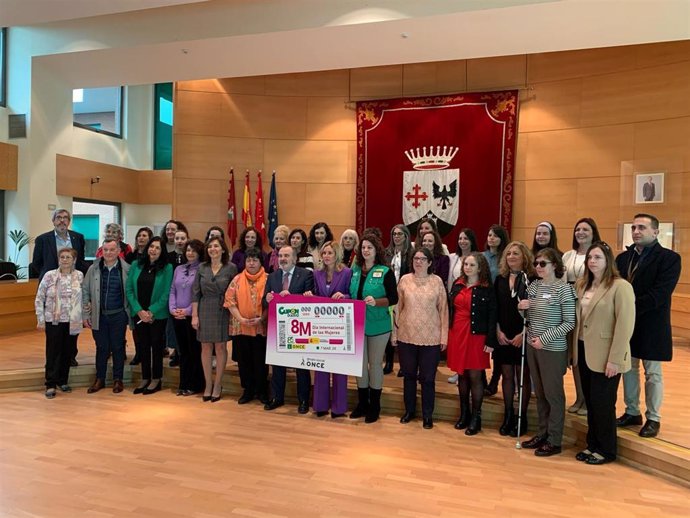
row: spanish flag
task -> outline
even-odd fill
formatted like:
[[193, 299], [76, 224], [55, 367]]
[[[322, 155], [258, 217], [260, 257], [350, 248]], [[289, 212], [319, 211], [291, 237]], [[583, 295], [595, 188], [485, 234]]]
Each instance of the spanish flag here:
[[245, 228], [251, 226], [252, 226], [251, 210], [250, 203], [250, 190], [249, 171], [247, 171], [245, 185], [243, 195], [242, 221]]

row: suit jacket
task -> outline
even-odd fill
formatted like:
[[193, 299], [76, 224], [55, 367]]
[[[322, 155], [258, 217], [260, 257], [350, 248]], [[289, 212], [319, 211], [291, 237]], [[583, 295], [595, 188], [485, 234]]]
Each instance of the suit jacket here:
[[334, 271], [332, 281], [329, 288], [326, 284], [326, 272], [322, 270], [318, 270], [313, 272], [315, 288], [314, 293], [315, 295], [325, 297], [331, 297], [334, 293], [339, 292], [343, 294], [344, 298], [350, 298], [349, 289], [352, 275], [352, 271], [348, 268], [344, 268], [340, 271]]
[[632, 356], [641, 359], [661, 361], [672, 361], [672, 332], [670, 319], [672, 294], [679, 279], [681, 268], [681, 259], [679, 254], [663, 247], [657, 242], [651, 248], [639, 264], [631, 279], [629, 279], [629, 267], [634, 253], [634, 244], [616, 258], [616, 264], [622, 277], [632, 284], [635, 296], [635, 305], [636, 317], [634, 330], [630, 343]]
[[[31, 265], [34, 270], [39, 274], [39, 283], [47, 271], [59, 268], [56, 242], [55, 241], [55, 231], [52, 230], [36, 237], [34, 244], [33, 258]], [[76, 250], [78, 255], [75, 268], [85, 274], [88, 270], [89, 265], [85, 262], [85, 240], [83, 235], [72, 230], [68, 230], [72, 246]]]
[[[313, 275], [312, 271], [302, 268], [296, 266], [291, 277], [288, 291], [292, 294], [302, 294], [306, 291], [313, 291], [314, 285]], [[279, 293], [282, 291], [282, 286], [283, 270], [279, 269], [269, 274], [262, 300], [263, 307], [269, 306], [265, 296], [270, 292]]]
[[[603, 373], [608, 362], [618, 365], [620, 373], [629, 371], [631, 367], [630, 341], [635, 323], [635, 296], [631, 285], [623, 279], [616, 279], [610, 287], [600, 286], [596, 289], [587, 309], [583, 311], [580, 302], [583, 294], [579, 291], [576, 311], [577, 323], [573, 335], [573, 366], [578, 364], [578, 340], [583, 340], [585, 348], [586, 363], [590, 370]], [[583, 327], [583, 334], [579, 335], [580, 323]]]

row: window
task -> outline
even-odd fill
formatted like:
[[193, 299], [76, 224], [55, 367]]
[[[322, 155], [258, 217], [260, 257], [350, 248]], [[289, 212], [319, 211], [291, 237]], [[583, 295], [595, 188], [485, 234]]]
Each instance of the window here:
[[156, 84], [154, 90], [154, 170], [162, 170], [172, 169], [173, 125], [173, 83], [164, 83], [162, 84]]
[[0, 106], [5, 107], [7, 106], [7, 28], [2, 28], [0, 31]]
[[75, 198], [73, 204], [72, 225], [72, 229], [84, 235], [85, 239], [85, 258], [88, 260], [94, 260], [96, 252], [104, 236], [105, 225], [109, 223], [116, 223], [121, 224], [120, 218], [121, 206], [119, 203], [98, 202], [87, 200], [79, 200]]
[[124, 87], [107, 87], [101, 88], [73, 89], [73, 124], [77, 127], [116, 137], [122, 138], [122, 111], [124, 92]]

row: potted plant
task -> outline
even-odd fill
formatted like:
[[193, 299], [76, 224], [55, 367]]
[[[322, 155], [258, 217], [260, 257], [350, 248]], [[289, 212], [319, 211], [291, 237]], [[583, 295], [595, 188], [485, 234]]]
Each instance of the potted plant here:
[[16, 266], [16, 273], [17, 279], [24, 279], [28, 278], [28, 266], [19, 266], [19, 258], [22, 251], [25, 247], [34, 241], [34, 238], [29, 236], [24, 230], [11, 230], [8, 235], [14, 246], [14, 256], [10, 255], [8, 257], [8, 262], [14, 263]]

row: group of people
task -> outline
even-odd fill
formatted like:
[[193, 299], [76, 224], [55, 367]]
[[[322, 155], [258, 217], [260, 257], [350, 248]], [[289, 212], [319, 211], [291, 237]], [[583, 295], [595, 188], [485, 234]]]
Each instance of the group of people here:
[[[267, 254], [258, 229], [247, 227], [240, 235], [238, 248], [230, 253], [221, 227], [210, 227], [204, 241], [190, 239], [183, 223], [170, 220], [158, 237], [146, 226], [137, 231], [135, 247], [124, 244], [120, 226], [109, 224], [95, 262], [87, 267], [83, 257], [83, 237], [69, 230], [70, 212], [58, 209], [53, 215], [54, 230], [37, 238], [33, 264], [42, 275], [35, 304], [39, 327], [46, 330], [46, 398], [55, 397], [56, 390], [69, 391], [67, 379], [79, 331], [91, 327], [96, 344], [96, 379], [88, 393], [104, 389], [108, 357], [113, 361], [113, 392], [122, 392], [126, 326], [131, 325], [142, 375], [134, 394], [153, 394], [162, 388], [164, 346], [174, 344], [180, 369], [179, 396], [201, 394], [203, 402], [220, 400], [229, 339], [243, 389], [239, 404], [259, 399], [269, 411], [285, 404], [286, 367], [273, 366], [271, 378], [266, 363], [267, 308], [272, 299], [290, 294], [363, 300], [366, 306], [362, 375], [357, 378], [357, 404], [348, 417], [371, 423], [379, 420], [384, 373], [392, 371], [393, 351], [397, 348], [404, 389], [403, 425], [416, 419], [417, 384], [421, 384], [423, 428], [433, 428], [436, 371], [444, 351], [459, 391], [459, 417], [454, 426], [470, 437], [480, 432], [483, 397], [494, 394], [500, 381], [505, 411], [499, 434], [520, 437], [528, 431], [527, 410], [532, 392], [537, 396], [538, 433], [521, 444], [543, 457], [560, 453], [566, 407], [563, 376], [572, 366], [578, 400], [567, 410], [588, 417], [587, 447], [576, 458], [589, 464], [602, 464], [616, 459], [616, 426], [641, 425], [639, 375], [640, 360], [645, 370], [646, 421], [639, 435], [653, 438], [659, 431], [663, 384], [660, 362], [671, 360], [670, 298], [680, 273], [680, 256], [657, 243], [659, 221], [650, 214], [636, 214], [632, 227], [633, 245], [616, 258], [610, 246], [601, 240], [595, 220], [583, 217], [573, 228], [572, 249], [563, 254], [559, 249], [554, 225], [544, 220], [536, 226], [532, 247], [509, 239], [506, 229], [497, 224], [488, 228], [485, 251], [479, 251], [474, 230], [461, 228], [455, 251], [449, 254], [431, 218], [418, 222], [414, 242], [407, 225], [393, 226], [387, 248], [379, 228], [345, 231], [338, 242], [326, 222], [318, 222], [308, 231], [278, 226]], [[315, 372], [312, 407], [317, 416], [345, 417], [347, 410], [347, 376]], [[296, 369], [298, 413], [309, 412], [311, 377], [308, 370]], [[622, 375], [624, 382], [626, 413], [615, 419], [616, 393]], [[491, 381], [484, 375], [494, 359]]]

